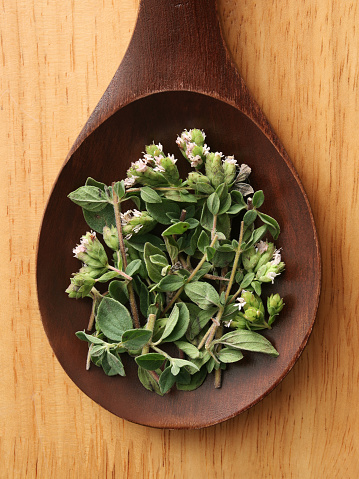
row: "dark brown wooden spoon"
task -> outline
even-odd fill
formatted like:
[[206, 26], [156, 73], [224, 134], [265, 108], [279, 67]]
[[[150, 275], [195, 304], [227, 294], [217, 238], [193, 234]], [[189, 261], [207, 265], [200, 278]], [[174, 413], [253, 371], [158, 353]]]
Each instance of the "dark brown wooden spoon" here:
[[[236, 415], [257, 403], [277, 385], [294, 365], [308, 340], [315, 319], [320, 289], [320, 257], [316, 232], [308, 201], [297, 175], [283, 147], [249, 92], [231, 60], [223, 41], [216, 12], [214, 0], [142, 0], [133, 37], [121, 64], [109, 86], [73, 146], [54, 187], [45, 212], [38, 244], [37, 273], [38, 298], [44, 327], [54, 352], [66, 372], [79, 388], [100, 405], [122, 418], [145, 425], [164, 428], [198, 428], [218, 423]], [[78, 260], [72, 257], [72, 249], [86, 229], [81, 210], [68, 200], [67, 194], [83, 185], [88, 176], [107, 183], [124, 178], [130, 162], [139, 159], [146, 143], [161, 141], [168, 152], [176, 152], [175, 137], [185, 128], [199, 128], [205, 130], [210, 149], [232, 154], [253, 168], [252, 183], [255, 189], [264, 189], [266, 211], [279, 221], [282, 231], [278, 245], [282, 248], [287, 270], [275, 288], [285, 299], [285, 310], [273, 329], [265, 335], [275, 344], [280, 356], [275, 359], [259, 354], [248, 355], [246, 359], [226, 370], [221, 389], [213, 389], [213, 378], [208, 377], [203, 386], [192, 392], [174, 391], [162, 397], [145, 390], [140, 383], [132, 359], [126, 362], [127, 377], [107, 377], [100, 368], [85, 369], [87, 345], [75, 338], [75, 331], [86, 329], [90, 306], [88, 302], [69, 299], [65, 291], [72, 273], [79, 268]]]

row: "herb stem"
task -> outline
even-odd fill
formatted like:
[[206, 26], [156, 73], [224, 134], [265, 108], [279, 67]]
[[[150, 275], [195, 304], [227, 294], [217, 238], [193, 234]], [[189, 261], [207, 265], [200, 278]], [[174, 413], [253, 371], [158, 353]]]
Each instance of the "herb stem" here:
[[229, 295], [235, 278], [235, 274], [236, 274], [240, 255], [242, 251], [241, 248], [241, 244], [243, 239], [244, 223], [242, 220], [241, 224], [239, 240], [238, 246], [235, 257], [233, 265], [229, 283], [225, 294], [225, 301], [227, 301]]
[[[174, 303], [184, 290], [184, 286], [192, 280], [195, 275], [199, 270], [207, 259], [207, 255], [205, 253], [202, 258], [190, 275], [187, 279], [185, 283], [176, 293], [163, 311], [161, 316], [163, 316]], [[209, 247], [213, 247], [216, 241], [218, 236], [216, 234]]]
[[126, 280], [131, 281], [132, 281], [133, 278], [132, 277], [128, 275], [124, 272], [110, 265], [108, 265], [108, 268], [116, 272], [120, 275], [124, 277]]
[[[125, 246], [123, 237], [121, 220], [120, 209], [120, 204], [119, 199], [115, 191], [114, 184], [113, 182], [112, 186], [113, 192], [113, 199], [115, 218], [120, 250], [122, 258], [123, 268], [126, 269], [127, 265], [127, 260]], [[129, 282], [128, 285], [129, 299], [132, 316], [135, 328], [139, 328], [140, 326], [138, 311], [135, 296], [132, 282]]]
[[211, 232], [211, 239], [213, 240], [214, 237], [216, 232], [217, 219], [217, 215], [214, 215], [213, 218], [213, 224]]
[[[153, 334], [153, 331], [156, 319], [156, 314], [150, 314], [145, 328], [146, 330], [150, 330]], [[149, 344], [145, 344], [147, 345], [143, 346], [141, 354], [147, 354], [149, 351]], [[152, 338], [152, 336], [151, 335], [150, 342]]]

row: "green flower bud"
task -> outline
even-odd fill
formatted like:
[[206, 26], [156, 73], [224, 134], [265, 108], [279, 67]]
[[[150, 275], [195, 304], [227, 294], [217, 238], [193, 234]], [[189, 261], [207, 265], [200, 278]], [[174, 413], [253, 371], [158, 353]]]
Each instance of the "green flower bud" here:
[[107, 246], [115, 251], [119, 251], [119, 242], [118, 237], [117, 230], [115, 226], [111, 225], [111, 227], [105, 226], [103, 229], [103, 238]]
[[254, 246], [246, 250], [242, 255], [242, 261], [244, 269], [248, 271], [248, 272], [252, 272], [253, 270], [256, 266], [258, 262], [261, 255], [259, 251], [256, 251], [256, 250]]
[[285, 267], [285, 263], [283, 262], [277, 263], [279, 264], [274, 264], [273, 262], [269, 262], [261, 267], [258, 271], [256, 275], [256, 278], [261, 282], [267, 283], [272, 282], [272, 284], [274, 283], [274, 279], [283, 271]]
[[223, 162], [223, 168], [225, 180], [226, 185], [231, 185], [234, 181], [236, 177], [237, 171], [237, 162], [234, 157], [235, 156], [228, 156]]
[[92, 268], [97, 269], [107, 267], [108, 261], [107, 255], [105, 251], [103, 246], [97, 238], [95, 232], [87, 232], [81, 239], [80, 244], [76, 246], [73, 250], [74, 256], [88, 266]]
[[88, 274], [77, 273], [71, 279], [71, 283], [66, 290], [70, 298], [74, 298], [77, 299], [86, 297], [92, 289], [95, 283], [95, 279]]
[[130, 187], [137, 183], [146, 186], [153, 186], [168, 185], [168, 182], [161, 172], [149, 166], [145, 160], [139, 160], [133, 164], [127, 171], [127, 177], [124, 181], [126, 187]]
[[261, 267], [267, 263], [272, 260], [275, 249], [275, 245], [273, 243], [269, 243], [262, 241], [260, 241], [256, 246], [259, 253], [260, 253], [260, 257], [254, 271], [257, 272]]
[[147, 154], [153, 156], [153, 157], [157, 157], [161, 155], [163, 156], [163, 149], [161, 143], [160, 143], [157, 145], [154, 144], [148, 145], [145, 147], [146, 151]]
[[270, 316], [274, 316], [278, 314], [283, 309], [284, 305], [283, 299], [281, 298], [279, 294], [272, 294], [267, 300], [267, 309]]
[[195, 144], [199, 146], [203, 146], [204, 145], [205, 137], [205, 133], [202, 131], [198, 129], [191, 129], [189, 133], [190, 133], [191, 139]]
[[133, 234], [143, 234], [147, 233], [152, 230], [156, 226], [156, 222], [148, 212], [144, 211], [141, 212], [137, 210], [129, 210], [125, 213], [121, 213], [121, 217], [122, 231], [126, 239], [130, 239]]
[[205, 166], [205, 170], [206, 174], [214, 188], [216, 188], [225, 181], [225, 177], [224, 172], [222, 164], [222, 154], [217, 152], [218, 153], [209, 153], [206, 158]]
[[176, 165], [176, 160], [173, 155], [171, 155], [166, 157], [160, 156], [156, 158], [156, 166], [153, 171], [162, 173], [161, 174], [165, 177], [169, 184], [173, 185], [177, 185], [179, 181], [179, 177], [180, 177], [178, 169]]
[[212, 193], [214, 191], [212, 186], [210, 184], [208, 177], [196, 171], [193, 171], [188, 174], [187, 182], [190, 187], [195, 189], [196, 191], [208, 194]]

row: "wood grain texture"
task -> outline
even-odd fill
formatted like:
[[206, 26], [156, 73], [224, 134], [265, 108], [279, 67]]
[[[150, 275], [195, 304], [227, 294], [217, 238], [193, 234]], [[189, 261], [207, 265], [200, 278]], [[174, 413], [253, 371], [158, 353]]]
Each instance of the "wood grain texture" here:
[[0, 356], [3, 371], [0, 398], [0, 478], [51, 477], [57, 478], [90, 477], [192, 478], [194, 468], [198, 477], [357, 478], [359, 473], [359, 425], [358, 412], [359, 367], [355, 357], [358, 347], [358, 253], [354, 242], [358, 235], [358, 155], [357, 151], [359, 10], [357, 2], [316, 1], [218, 1], [225, 37], [242, 76], [287, 150], [301, 178], [313, 209], [320, 240], [323, 265], [323, 287], [318, 317], [308, 345], [296, 366], [273, 393], [252, 409], [223, 424], [199, 431], [162, 431], [135, 425], [117, 418], [93, 403], [68, 378], [54, 357], [42, 327], [36, 298], [35, 267], [36, 242], [42, 215], [48, 195], [70, 147], [106, 88], [125, 51], [135, 24], [138, 2], [133, 0], [75, 2], [71, 0], [56, 3], [43, 0], [2, 0], [0, 17], [1, 65], [0, 89], [1, 213], [3, 233], [0, 238], [3, 284], [1, 297], [2, 341]]

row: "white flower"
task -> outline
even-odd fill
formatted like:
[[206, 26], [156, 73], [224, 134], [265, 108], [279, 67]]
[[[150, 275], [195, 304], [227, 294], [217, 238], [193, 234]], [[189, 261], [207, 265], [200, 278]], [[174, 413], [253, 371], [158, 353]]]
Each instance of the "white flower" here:
[[133, 232], [137, 234], [139, 232], [143, 226], [142, 224], [140, 224], [136, 225], [133, 229]]
[[191, 165], [192, 167], [196, 167], [202, 164], [202, 160], [201, 156], [197, 155], [195, 157], [191, 157], [190, 159], [191, 161]]
[[203, 149], [202, 155], [203, 154], [205, 156], [207, 156], [209, 154], [210, 150], [210, 148], [206, 145], [208, 144], [204, 144]]
[[280, 249], [276, 250], [274, 252], [272, 261], [270, 263], [273, 265], [278, 265], [281, 261], [281, 256]]
[[272, 271], [271, 271], [266, 274], [267, 278], [271, 280], [272, 284], [274, 283], [275, 276], [276, 277], [280, 275]]
[[165, 169], [163, 166], [159, 165], [160, 166], [155, 166], [157, 167], [153, 168], [153, 171], [162, 173], [163, 171], [164, 173]]
[[172, 155], [168, 155], [168, 157], [171, 161], [174, 165], [177, 161], [177, 159], [175, 159], [173, 153]]
[[162, 151], [163, 149], [163, 147], [161, 143], [158, 143], [158, 145], [156, 145], [158, 149]]
[[135, 164], [137, 172], [145, 172], [148, 168], [147, 164], [144, 160], [140, 159]]
[[222, 152], [216, 152], [215, 154], [216, 156], [220, 156], [222, 158], [224, 156]]
[[136, 183], [136, 179], [138, 178], [137, 176], [133, 176], [129, 178], [126, 178], [124, 181], [125, 188], [126, 186], [127, 188], [132, 186]]
[[182, 145], [183, 141], [181, 137], [178, 136], [176, 140], [176, 144], [180, 147], [182, 147]]
[[240, 298], [237, 298], [238, 304], [239, 302], [238, 306], [236, 303], [236, 307], [237, 305], [239, 312], [246, 303], [243, 297], [238, 297]]
[[126, 240], [130, 240], [132, 238], [132, 234], [127, 234], [124, 239]]
[[187, 156], [191, 156], [192, 152], [194, 147], [196, 147], [196, 144], [193, 142], [191, 142], [187, 144], [186, 153]]
[[237, 161], [234, 156], [227, 156], [224, 161], [226, 163], [230, 164], [237, 165]]
[[144, 153], [144, 157], [143, 160], [147, 165], [147, 163], [152, 161], [152, 159], [153, 159], [151, 155], [147, 153]]
[[86, 247], [82, 243], [78, 245], [73, 249], [74, 258], [75, 257], [77, 258], [79, 253], [84, 252], [86, 252]]
[[141, 217], [142, 213], [136, 209], [132, 210], [128, 210], [131, 211], [132, 215], [132, 216], [137, 217]]
[[258, 242], [256, 246], [257, 250], [260, 254], [264, 253], [268, 248], [268, 243], [262, 240]]

